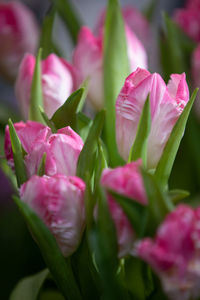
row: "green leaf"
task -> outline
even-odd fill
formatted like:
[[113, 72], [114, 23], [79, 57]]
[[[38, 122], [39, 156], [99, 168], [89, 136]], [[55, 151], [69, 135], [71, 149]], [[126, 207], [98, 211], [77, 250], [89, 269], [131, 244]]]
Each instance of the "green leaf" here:
[[117, 193], [112, 190], [109, 190], [109, 194], [110, 192], [114, 198], [116, 202], [118, 202], [121, 207], [127, 216], [129, 220], [132, 225], [134, 230], [136, 233], [138, 237], [141, 237], [143, 235], [146, 224], [146, 210], [147, 210], [145, 206], [141, 204], [137, 201], [133, 199], [131, 199], [123, 195]]
[[147, 3], [147, 7], [145, 7], [145, 11], [144, 9], [143, 14], [149, 22], [151, 22], [154, 16], [155, 11], [159, 2], [159, 0], [152, 0], [148, 2]]
[[168, 80], [171, 73], [175, 73], [190, 72], [190, 57], [195, 47], [195, 43], [182, 31], [180, 27], [169, 18], [164, 12], [163, 17], [165, 24], [165, 36], [161, 38], [160, 42], [161, 52], [161, 58], [164, 72], [165, 76], [165, 80]]
[[9, 130], [12, 148], [13, 155], [15, 167], [16, 176], [18, 185], [18, 187], [22, 184], [27, 180], [26, 168], [24, 162], [23, 151], [21, 143], [18, 137], [13, 124], [11, 120], [9, 119], [8, 123], [9, 125]]
[[179, 146], [184, 133], [185, 128], [189, 115], [190, 112], [198, 91], [198, 89], [196, 89], [193, 93], [189, 101], [185, 107], [183, 111], [175, 125], [167, 142], [164, 149], [161, 157], [159, 161], [155, 172], [155, 176], [158, 181], [163, 187], [167, 186], [168, 181], [173, 165]]
[[93, 169], [94, 171], [96, 157], [97, 153], [98, 141], [104, 124], [105, 112], [106, 111], [100, 111], [96, 116], [91, 127], [87, 138], [83, 148], [79, 156], [79, 158], [77, 168], [77, 176], [85, 180], [87, 176], [87, 172], [92, 178]]
[[154, 288], [153, 280], [151, 271], [149, 266], [143, 262], [143, 261], [138, 258], [134, 257], [129, 257], [125, 262], [125, 284], [128, 289], [134, 298], [133, 299], [141, 300], [145, 300], [152, 292]]
[[30, 102], [29, 119], [35, 121], [39, 121], [37, 122], [43, 123], [43, 119], [40, 112], [39, 107], [40, 105], [43, 109], [43, 95], [42, 91], [41, 74], [41, 68], [40, 63], [42, 51], [42, 49], [39, 49], [39, 51], [36, 60], [34, 72], [33, 76], [31, 89]]
[[80, 103], [84, 94], [84, 88], [81, 88], [76, 91], [72, 93], [62, 106], [58, 108], [58, 109], [54, 114], [51, 119], [51, 120], [55, 125], [57, 129], [59, 129], [69, 125], [70, 126], [75, 130], [76, 130], [76, 113], [78, 109]]
[[89, 118], [84, 114], [80, 112], [78, 112], [77, 115], [77, 131], [79, 135], [80, 135], [84, 142], [85, 142], [86, 139], [89, 133], [89, 131], [92, 125], [92, 120]]
[[93, 262], [93, 259], [90, 253], [89, 249], [89, 245], [88, 245], [86, 236], [83, 236], [82, 241], [77, 251], [73, 254], [71, 258], [73, 270], [78, 281], [83, 299], [93, 299], [97, 300], [100, 299], [100, 295], [99, 276]]
[[125, 79], [129, 73], [129, 64], [128, 59], [125, 33], [123, 21], [119, 4], [117, 0], [109, 0], [107, 10], [105, 26], [104, 43], [104, 94], [105, 98], [104, 100], [106, 112], [105, 129], [106, 139], [106, 143], [108, 147], [109, 158], [111, 166], [119, 165], [121, 161], [120, 157], [117, 150], [115, 131], [115, 103], [118, 95], [123, 85]]
[[34, 300], [38, 299], [38, 296], [41, 288], [45, 280], [49, 273], [49, 270], [47, 269], [44, 270], [32, 276], [27, 277], [21, 280], [14, 289], [11, 295], [10, 296], [10, 300], [20, 300], [25, 299], [30, 300]]
[[151, 120], [150, 103], [149, 94], [144, 105], [138, 126], [135, 140], [133, 145], [130, 151], [129, 158], [129, 162], [134, 161], [135, 161], [140, 158], [142, 158], [144, 168], [145, 166], [146, 168], [147, 154], [147, 144], [151, 126]]
[[20, 210], [38, 245], [45, 262], [51, 273], [58, 287], [63, 294], [67, 299], [81, 300], [82, 299], [73, 274], [70, 263], [69, 259], [65, 260], [65, 259], [61, 253], [55, 239], [49, 230], [39, 217], [31, 210], [27, 204], [23, 202], [18, 198], [14, 196], [15, 202]]
[[43, 20], [41, 33], [40, 38], [40, 48], [42, 48], [43, 49], [42, 54], [42, 59], [44, 59], [49, 55], [52, 53], [56, 53], [58, 55], [60, 54], [53, 41], [53, 31], [55, 16], [55, 8], [51, 9], [49, 14], [45, 16], [44, 20]]
[[149, 223], [147, 227], [148, 233], [148, 234], [152, 235], [157, 228], [158, 225], [163, 221], [164, 217], [174, 209], [174, 206], [163, 190], [161, 188], [156, 180], [156, 178], [152, 175], [143, 170], [142, 171], [143, 179], [146, 192], [148, 200], [148, 215]]
[[97, 196], [98, 200], [98, 215], [97, 224], [93, 226], [89, 233], [89, 241], [90, 247], [92, 252], [94, 252], [94, 257], [98, 268], [102, 283], [103, 289], [103, 298], [108, 300], [112, 299], [119, 300], [124, 299], [128, 299], [126, 292], [119, 281], [117, 275], [118, 262], [117, 255], [118, 250], [116, 233], [115, 226], [110, 215], [106, 198], [104, 192], [99, 188]]
[[170, 198], [172, 203], [176, 203], [175, 204], [181, 200], [182, 200], [187, 197], [191, 195], [190, 194], [188, 191], [184, 190], [175, 189], [173, 190], [168, 191], [168, 195]]
[[39, 106], [39, 109], [42, 117], [45, 124], [46, 125], [50, 128], [51, 128], [52, 132], [55, 133], [57, 132], [56, 128], [53, 122], [51, 120], [50, 121], [48, 117], [41, 106]]
[[45, 174], [45, 170], [46, 158], [46, 151], [45, 154], [44, 152], [40, 162], [37, 173], [38, 176], [43, 176]]
[[78, 36], [79, 31], [81, 26], [80, 18], [78, 17], [76, 12], [72, 4], [73, 3], [68, 0], [50, 0], [53, 2], [58, 13], [62, 18], [71, 36], [73, 42], [76, 44]]

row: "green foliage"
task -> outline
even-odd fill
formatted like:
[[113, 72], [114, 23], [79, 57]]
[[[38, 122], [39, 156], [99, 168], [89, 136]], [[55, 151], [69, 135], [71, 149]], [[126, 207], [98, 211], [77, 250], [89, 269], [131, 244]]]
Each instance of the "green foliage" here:
[[9, 119], [8, 123], [9, 125], [9, 130], [12, 148], [13, 155], [15, 168], [16, 175], [18, 186], [18, 187], [27, 180], [26, 168], [24, 162], [24, 154], [23, 156], [24, 151], [22, 148], [22, 146], [20, 141], [18, 137], [13, 124], [11, 120]]
[[162, 155], [160, 159], [155, 172], [155, 176], [160, 184], [164, 187], [166, 187], [168, 182], [169, 177], [173, 166], [176, 155], [180, 145], [181, 140], [183, 136], [188, 118], [190, 112], [198, 91], [198, 89], [196, 89], [193, 93], [189, 101], [185, 107], [183, 111], [175, 125], [167, 142]]
[[29, 120], [38, 121], [38, 122], [43, 123], [43, 119], [40, 112], [39, 107], [41, 106], [43, 109], [43, 96], [42, 92], [41, 73], [41, 68], [40, 64], [42, 52], [42, 49], [39, 49], [39, 51], [36, 60], [34, 72], [31, 89], [30, 101]]
[[27, 277], [21, 280], [20, 281], [15, 288], [10, 296], [10, 300], [20, 300], [24, 299], [31, 300], [37, 300], [41, 288], [45, 280], [49, 273], [49, 270], [47, 269], [44, 270], [32, 276]]
[[51, 120], [55, 125], [57, 129], [59, 129], [69, 125], [70, 126], [75, 130], [77, 126], [76, 123], [76, 112], [78, 111], [79, 105], [82, 100], [83, 96], [85, 95], [84, 90], [84, 88], [80, 88], [70, 95], [63, 105], [60, 107], [58, 109], [54, 114], [51, 119]]
[[55, 239], [48, 229], [38, 216], [31, 210], [27, 204], [23, 202], [18, 198], [14, 197], [15, 202], [20, 210], [39, 247], [45, 262], [51, 273], [57, 285], [64, 296], [71, 299], [77, 300], [81, 300], [80, 292], [74, 277], [69, 259], [65, 260], [65, 259], [61, 253]]
[[108, 149], [110, 165], [115, 166], [120, 162], [120, 158], [117, 150], [115, 132], [115, 103], [118, 95], [126, 77], [129, 73], [129, 65], [127, 53], [126, 39], [125, 35], [124, 26], [119, 4], [117, 0], [109, 0], [107, 10], [105, 26], [104, 43], [104, 94], [105, 98], [104, 100], [106, 112], [105, 127], [106, 141]]
[[97, 152], [98, 142], [103, 128], [105, 115], [105, 111], [100, 111], [96, 116], [91, 127], [84, 145], [79, 157], [77, 169], [77, 176], [85, 180], [89, 174], [91, 179], [95, 166], [95, 164]]
[[145, 166], [146, 168], [147, 152], [147, 147], [148, 137], [150, 132], [151, 126], [151, 118], [150, 103], [149, 94], [144, 105], [141, 116], [139, 121], [136, 135], [134, 143], [130, 151], [129, 158], [129, 162], [131, 161], [135, 161], [140, 158], [142, 158], [144, 168]]

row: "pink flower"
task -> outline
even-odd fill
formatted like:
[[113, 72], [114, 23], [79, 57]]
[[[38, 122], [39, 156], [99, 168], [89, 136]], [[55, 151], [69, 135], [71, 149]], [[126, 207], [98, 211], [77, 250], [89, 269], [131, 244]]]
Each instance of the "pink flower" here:
[[184, 300], [195, 299], [200, 296], [200, 285], [199, 287], [200, 273], [200, 208], [194, 209], [186, 205], [179, 205], [173, 212], [169, 214], [159, 228], [154, 240], [147, 238], [139, 242], [136, 248], [136, 253], [143, 259], [151, 265], [152, 267], [158, 274], [161, 279], [164, 289], [170, 298], [176, 300]]
[[0, 53], [0, 72], [4, 75], [8, 77], [9, 79], [14, 80], [17, 74], [18, 68], [22, 58], [25, 52], [35, 53], [37, 49], [38, 44], [39, 32], [38, 26], [34, 17], [31, 11], [25, 6], [19, 2], [13, 1], [8, 2], [0, 1], [0, 38], [1, 42]]
[[80, 243], [85, 224], [84, 196], [85, 184], [80, 178], [76, 177], [66, 176], [58, 174], [52, 177], [44, 176], [42, 177], [34, 176], [20, 187], [20, 198], [29, 205], [43, 221], [54, 236], [64, 256], [69, 256], [75, 251]]
[[188, 9], [184, 8], [182, 9], [178, 9], [175, 11], [174, 18], [175, 21], [190, 38], [197, 42], [200, 41], [200, 23], [199, 16], [200, 10], [194, 9]]
[[[76, 174], [76, 170], [78, 158], [83, 146], [82, 138], [72, 130], [69, 126], [58, 130], [56, 134], [52, 134], [50, 128], [39, 123], [35, 122], [28, 121], [26, 124], [22, 122], [14, 124], [17, 133], [24, 149], [27, 153], [24, 158], [27, 170], [28, 178], [37, 173], [40, 163], [44, 153], [46, 154], [45, 174], [51, 176], [59, 173], [72, 176]], [[11, 165], [13, 165], [13, 156], [11, 147], [9, 131], [7, 125], [6, 129], [5, 146], [5, 151], [6, 157]]]
[[[27, 121], [27, 123], [22, 122], [16, 123], [14, 125], [16, 131], [19, 138], [21, 142], [22, 146], [26, 153], [31, 153], [34, 147], [38, 144], [45, 142], [47, 137], [50, 133], [50, 129], [44, 125], [36, 122], [31, 121]], [[5, 131], [5, 140], [4, 147], [5, 155], [9, 165], [10, 165], [13, 170], [14, 168], [14, 164], [13, 155], [8, 125], [7, 124]]]
[[[43, 93], [44, 109], [48, 117], [51, 118], [56, 110], [62, 105], [74, 90], [75, 75], [75, 71], [73, 67], [65, 60], [56, 56], [55, 54], [51, 54], [41, 62], [42, 89]], [[20, 66], [15, 88], [16, 92], [16, 96], [21, 110], [25, 118], [28, 119], [29, 108], [30, 102], [30, 96], [32, 81], [35, 65], [35, 57], [29, 54], [26, 54], [23, 59]]]
[[[195, 87], [199, 87], [200, 85], [200, 44], [198, 44], [198, 45], [192, 54], [192, 59], [191, 63], [192, 67], [192, 76], [193, 86]], [[196, 112], [200, 118], [200, 111], [199, 98], [198, 101], [196, 101], [194, 105], [195, 105]]]
[[108, 190], [108, 201], [110, 212], [116, 227], [118, 240], [119, 253], [119, 257], [122, 257], [128, 254], [132, 248], [135, 238], [135, 234], [133, 229], [127, 217], [120, 206], [115, 200], [113, 196], [109, 192], [110, 189], [117, 193], [128, 197], [132, 199], [137, 201], [142, 204], [147, 204], [147, 200], [144, 188], [142, 179], [139, 168], [141, 165], [141, 160], [128, 164], [122, 167], [118, 167], [114, 169], [105, 169], [103, 172], [101, 182], [104, 187]]
[[[86, 27], [82, 27], [79, 34], [78, 43], [75, 49], [73, 57], [73, 62], [78, 72], [77, 86], [84, 80], [89, 77], [90, 81], [89, 84], [88, 97], [93, 107], [98, 110], [102, 108], [104, 103], [103, 82], [103, 37], [102, 30], [96, 38], [90, 30], [90, 29]], [[126, 28], [127, 47], [130, 65], [131, 71], [135, 70], [138, 66], [147, 68], [147, 60], [146, 53], [143, 46], [134, 33], [127, 27]]]
[[159, 74], [155, 73], [151, 74], [146, 70], [138, 68], [135, 72], [128, 76], [116, 102], [116, 133], [118, 148], [119, 152], [124, 159], [127, 160], [136, 135], [138, 124], [144, 104], [148, 94], [150, 93], [151, 121], [151, 128], [150, 135], [148, 139], [148, 143], [147, 164], [148, 168], [155, 168], [161, 156], [163, 150], [171, 132], [177, 120], [189, 99], [189, 93], [187, 84], [185, 78], [185, 74], [172, 74], [169, 82], [167, 86]]
[[[127, 5], [122, 8], [122, 15], [125, 23], [130, 29], [138, 38], [142, 43], [143, 45], [147, 46], [151, 35], [150, 29], [150, 25], [147, 19], [143, 16], [141, 12], [134, 7], [130, 5]], [[105, 20], [106, 11], [104, 10], [100, 16], [99, 20], [97, 23], [97, 31], [101, 30], [103, 28]]]

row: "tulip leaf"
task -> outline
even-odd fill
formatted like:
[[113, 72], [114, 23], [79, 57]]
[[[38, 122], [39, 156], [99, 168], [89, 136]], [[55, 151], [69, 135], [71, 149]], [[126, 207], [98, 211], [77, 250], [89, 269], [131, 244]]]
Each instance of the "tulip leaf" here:
[[150, 132], [151, 122], [151, 121], [150, 100], [148, 95], [147, 99], [144, 105], [141, 116], [139, 121], [136, 135], [135, 140], [130, 152], [129, 157], [129, 162], [134, 161], [135, 161], [140, 158], [142, 158], [144, 168], [145, 166], [146, 168], [147, 154], [147, 147], [148, 137]]
[[128, 218], [133, 227], [133, 228], [139, 238], [140, 237], [143, 235], [144, 229], [146, 225], [146, 207], [142, 204], [141, 204], [136, 200], [129, 198], [121, 194], [119, 194], [112, 190], [109, 190], [109, 191], [115, 200], [121, 207]]
[[85, 180], [87, 176], [87, 173], [89, 173], [91, 177], [95, 166], [96, 157], [97, 153], [98, 141], [102, 131], [104, 123], [105, 115], [105, 111], [102, 110], [102, 111], [97, 114], [90, 129], [88, 136], [86, 140], [83, 148], [79, 156], [79, 158], [77, 168], [77, 176]]
[[51, 120], [50, 121], [48, 117], [41, 106], [39, 106], [39, 109], [42, 117], [45, 124], [46, 125], [50, 128], [51, 128], [52, 132], [55, 133], [57, 132], [56, 128], [53, 122]]
[[79, 135], [80, 135], [84, 142], [85, 142], [85, 141], [87, 137], [92, 124], [92, 120], [89, 118], [84, 114], [82, 112], [78, 112], [77, 115], [77, 131]]
[[44, 20], [43, 20], [41, 33], [40, 38], [40, 48], [42, 48], [43, 49], [42, 54], [42, 59], [44, 59], [49, 55], [52, 53], [56, 53], [59, 57], [60, 52], [55, 45], [53, 41], [53, 31], [55, 16], [55, 10], [54, 8], [50, 10], [49, 14], [45, 16]]
[[38, 176], [43, 176], [45, 174], [45, 170], [46, 158], [46, 151], [45, 154], [44, 152], [40, 162], [37, 173]]
[[66, 260], [63, 256], [60, 250], [54, 237], [46, 226], [38, 216], [31, 210], [27, 204], [22, 201], [17, 197], [14, 196], [15, 203], [16, 203], [24, 218], [39, 247], [45, 262], [51, 273], [58, 287], [64, 296], [68, 299], [73, 299], [80, 300], [82, 299], [72, 271], [71, 266], [69, 259]]
[[26, 169], [24, 162], [24, 158], [22, 146], [14, 127], [14, 126], [11, 120], [9, 119], [8, 123], [9, 125], [9, 130], [11, 143], [14, 161], [15, 167], [16, 176], [18, 185], [18, 187], [22, 184], [27, 180], [27, 176]]
[[76, 12], [73, 6], [71, 1], [67, 0], [50, 0], [53, 2], [58, 13], [62, 18], [66, 27], [70, 34], [73, 42], [76, 43], [77, 41], [78, 35], [81, 25], [80, 18], [78, 17]]
[[168, 80], [171, 73], [176, 73], [189, 72], [190, 66], [190, 57], [195, 47], [195, 43], [187, 36], [175, 22], [170, 19], [166, 13], [164, 12], [163, 17], [165, 25], [165, 31], [164, 36], [162, 36], [160, 41], [161, 53], [161, 59], [166, 81]]
[[116, 231], [115, 226], [112, 219], [110, 215], [108, 206], [104, 191], [100, 187], [96, 196], [98, 200], [98, 211], [97, 222], [89, 232], [89, 243], [91, 251], [94, 255], [95, 261], [97, 265], [102, 283], [103, 291], [103, 299], [112, 299], [119, 300], [124, 299], [124, 300], [128, 299], [127, 292], [123, 288], [117, 276], [118, 261], [117, 256], [118, 251]]
[[158, 181], [163, 187], [167, 186], [168, 181], [173, 165], [181, 140], [183, 136], [186, 125], [190, 112], [198, 91], [198, 89], [196, 89], [193, 93], [190, 99], [184, 109], [182, 113], [176, 123], [166, 144], [161, 157], [159, 161], [155, 172], [155, 176]]
[[188, 191], [184, 190], [175, 189], [173, 190], [168, 191], [168, 195], [170, 198], [172, 203], [176, 203], [175, 204], [181, 200], [182, 200], [187, 197], [191, 195], [190, 194]]
[[39, 108], [40, 105], [43, 109], [43, 95], [42, 91], [41, 72], [41, 68], [40, 64], [42, 52], [42, 49], [39, 49], [38, 56], [37, 54], [34, 72], [32, 82], [30, 100], [30, 105], [29, 116], [29, 120], [38, 121], [36, 122], [44, 123]]
[[129, 73], [129, 65], [127, 51], [126, 39], [124, 26], [120, 8], [119, 4], [117, 0], [109, 0], [107, 9], [104, 34], [104, 95], [105, 97], [104, 101], [106, 112], [105, 127], [106, 143], [108, 147], [109, 158], [111, 166], [119, 165], [122, 161], [118, 153], [116, 144], [115, 127], [115, 103], [118, 95], [123, 85], [125, 79]]
[[152, 273], [149, 266], [143, 261], [136, 257], [128, 257], [130, 258], [126, 259], [124, 269], [125, 267], [125, 284], [128, 289], [134, 298], [132, 299], [143, 300], [148, 299], [150, 298], [146, 298], [151, 294], [154, 289], [154, 285], [152, 275]]
[[42, 286], [49, 273], [49, 270], [47, 269], [44, 270], [32, 276], [27, 277], [23, 279], [17, 284], [9, 298], [11, 300], [20, 300], [25, 299], [30, 300], [34, 300], [38, 299], [38, 296]]
[[80, 88], [71, 94], [62, 106], [58, 108], [58, 109], [54, 114], [51, 119], [51, 121], [56, 125], [54, 126], [58, 129], [65, 127], [69, 125], [70, 126], [75, 130], [76, 130], [77, 123], [76, 120], [76, 113], [78, 109], [79, 105], [82, 100], [82, 98], [85, 94], [84, 93], [84, 88]]
[[149, 222], [147, 228], [149, 236], [150, 235], [154, 234], [157, 227], [163, 220], [165, 216], [169, 213], [174, 209], [174, 205], [166, 194], [161, 188], [153, 175], [148, 173], [144, 170], [142, 170], [143, 179], [146, 192], [148, 200], [148, 216]]

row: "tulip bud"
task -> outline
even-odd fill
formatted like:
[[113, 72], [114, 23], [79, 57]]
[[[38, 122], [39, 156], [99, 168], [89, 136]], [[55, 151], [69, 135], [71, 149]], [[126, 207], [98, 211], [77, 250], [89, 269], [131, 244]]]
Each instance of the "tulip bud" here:
[[167, 86], [159, 74], [155, 73], [151, 74], [146, 70], [138, 68], [135, 72], [128, 76], [116, 102], [116, 133], [118, 149], [122, 157], [126, 160], [128, 159], [130, 150], [134, 142], [141, 113], [146, 99], [150, 92], [151, 124], [151, 131], [148, 139], [147, 156], [147, 164], [148, 168], [155, 168], [160, 158], [166, 143], [173, 128], [178, 118], [183, 110], [189, 99], [189, 93], [187, 84], [185, 78], [185, 73], [181, 74], [172, 74], [169, 82]]
[[108, 197], [108, 203], [111, 215], [115, 224], [117, 232], [119, 253], [119, 257], [122, 257], [128, 254], [132, 248], [135, 238], [135, 234], [133, 229], [126, 215], [120, 206], [116, 201], [109, 191], [112, 190], [117, 193], [128, 197], [139, 202], [140, 203], [146, 205], [147, 201], [142, 179], [139, 168], [141, 165], [141, 161], [139, 161], [130, 163], [122, 167], [118, 167], [114, 169], [104, 169], [102, 176], [101, 183], [108, 191], [107, 193]]
[[197, 8], [195, 4], [192, 5], [188, 5], [188, 7], [180, 9], [175, 10], [174, 16], [174, 20], [189, 37], [195, 41], [198, 42], [200, 41], [200, 19], [199, 21], [200, 6], [198, 7]]
[[[200, 85], [200, 44], [198, 44], [198, 45], [192, 54], [192, 63], [191, 61], [192, 69], [192, 76], [193, 86], [195, 87], [199, 87]], [[195, 101], [194, 106], [195, 106], [195, 110], [199, 118], [200, 116], [200, 112], [199, 95], [198, 97], [198, 101]]]
[[[36, 122], [29, 121], [26, 123], [21, 122], [19, 123], [15, 123], [14, 126], [21, 142], [22, 146], [25, 150], [26, 154], [24, 158], [28, 177], [30, 177], [35, 174], [37, 174], [44, 153], [46, 153], [45, 174], [51, 176], [58, 174], [63, 174], [72, 176], [76, 174], [76, 170], [78, 158], [83, 146], [82, 138], [72, 130], [69, 126], [58, 130], [56, 134], [52, 134], [50, 128], [41, 124]], [[10, 139], [9, 130], [8, 126], [6, 127], [5, 144], [5, 151], [6, 157], [10, 165], [14, 166], [13, 160], [13, 156]]]
[[199, 298], [200, 294], [199, 280], [200, 278], [200, 257], [199, 253], [200, 245], [200, 208], [194, 209], [185, 205], [179, 205], [173, 212], [168, 215], [158, 229], [156, 236], [154, 240], [146, 238], [138, 243], [136, 247], [136, 253], [143, 259], [151, 265], [160, 278], [164, 289], [170, 299], [177, 300], [186, 300]]
[[[42, 84], [43, 100], [44, 110], [48, 117], [51, 118], [55, 112], [66, 100], [74, 90], [74, 83], [75, 73], [74, 69], [68, 62], [63, 59], [58, 57], [54, 54], [50, 54], [47, 58], [41, 61], [41, 76]], [[16, 96], [19, 104], [19, 106], [25, 119], [28, 119], [30, 100], [31, 87], [35, 65], [36, 60], [35, 57], [29, 54], [26, 54], [23, 59], [20, 66], [15, 88], [16, 92]]]
[[[27, 121], [27, 123], [22, 122], [16, 123], [15, 122], [14, 127], [21, 142], [22, 146], [26, 153], [28, 153], [32, 152], [33, 148], [37, 145], [46, 141], [47, 137], [50, 133], [50, 129], [44, 125], [36, 122], [31, 121]], [[7, 161], [11, 168], [14, 169], [14, 164], [13, 155], [8, 125], [7, 124], [5, 131], [5, 137], [4, 150]]]
[[[78, 43], [75, 49], [73, 57], [73, 62], [78, 71], [77, 86], [79, 86], [82, 81], [89, 77], [90, 81], [89, 83], [88, 96], [90, 102], [95, 109], [99, 110], [103, 108], [104, 104], [103, 81], [103, 38], [102, 31], [96, 38], [88, 27], [82, 27], [80, 31], [78, 39]], [[135, 70], [138, 66], [146, 68], [147, 66], [147, 58], [146, 53], [143, 46], [134, 33], [126, 26], [126, 30], [127, 48], [129, 61], [131, 71]]]
[[0, 38], [1, 42], [0, 53], [0, 73], [5, 76], [10, 80], [14, 80], [17, 74], [18, 68], [21, 61], [23, 57], [26, 52], [35, 53], [37, 49], [38, 40], [39, 36], [39, 29], [33, 14], [28, 8], [19, 2], [13, 1], [7, 3], [0, 1]]
[[69, 177], [59, 174], [52, 177], [44, 176], [42, 177], [34, 176], [20, 187], [20, 196], [23, 201], [28, 204], [33, 211], [40, 217], [54, 236], [64, 256], [69, 256], [75, 251], [80, 243], [85, 224], [84, 196], [85, 184], [79, 177]]

